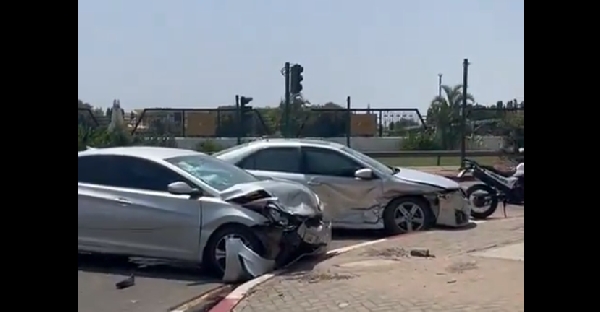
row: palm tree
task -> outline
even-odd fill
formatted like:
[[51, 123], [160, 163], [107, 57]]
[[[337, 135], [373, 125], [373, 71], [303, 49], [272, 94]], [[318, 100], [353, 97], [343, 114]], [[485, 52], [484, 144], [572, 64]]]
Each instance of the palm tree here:
[[[447, 85], [441, 85], [443, 91], [442, 96], [435, 96], [431, 103], [427, 113], [427, 123], [434, 127], [436, 136], [439, 141], [443, 149], [453, 149], [458, 146], [461, 133], [460, 128], [461, 109], [463, 97], [462, 88], [460, 84], [452, 87]], [[474, 103], [474, 98], [471, 94], [467, 94], [466, 97], [469, 104]]]

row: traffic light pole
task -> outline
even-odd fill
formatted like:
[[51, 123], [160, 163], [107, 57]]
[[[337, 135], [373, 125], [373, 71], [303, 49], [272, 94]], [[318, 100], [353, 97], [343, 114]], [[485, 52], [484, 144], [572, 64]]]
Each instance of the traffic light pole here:
[[290, 93], [290, 62], [285, 62], [284, 69], [285, 85], [284, 106], [283, 111], [281, 132], [284, 137], [288, 137], [289, 133], [289, 126], [291, 98]]

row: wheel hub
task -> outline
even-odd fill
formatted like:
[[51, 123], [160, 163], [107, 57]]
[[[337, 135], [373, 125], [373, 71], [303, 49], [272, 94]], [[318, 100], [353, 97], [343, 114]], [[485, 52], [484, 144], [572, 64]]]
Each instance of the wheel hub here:
[[422, 208], [418, 205], [410, 202], [406, 202], [397, 207], [395, 214], [395, 220], [397, 225], [401, 228], [408, 232], [417, 231], [423, 228], [425, 224], [425, 216]]
[[485, 196], [481, 196], [482, 195], [478, 196], [474, 196], [473, 201], [473, 205], [478, 208], [480, 208], [484, 206], [485, 204]]

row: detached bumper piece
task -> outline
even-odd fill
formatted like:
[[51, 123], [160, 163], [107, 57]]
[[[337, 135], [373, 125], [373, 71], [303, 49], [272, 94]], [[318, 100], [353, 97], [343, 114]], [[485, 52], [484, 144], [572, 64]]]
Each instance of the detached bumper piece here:
[[457, 225], [459, 225], [464, 224], [469, 222], [469, 216], [463, 211], [456, 210], [455, 213], [455, 221]]
[[274, 259], [267, 259], [262, 257], [246, 246], [243, 243], [240, 239], [232, 238], [226, 240], [226, 253], [225, 270], [222, 281], [231, 283], [243, 281], [254, 278], [290, 264], [307, 255], [324, 253], [331, 239], [331, 223], [322, 221], [320, 217], [307, 219], [293, 230], [281, 230], [280, 235], [277, 235], [279, 242], [267, 242], [278, 247], [279, 251]]

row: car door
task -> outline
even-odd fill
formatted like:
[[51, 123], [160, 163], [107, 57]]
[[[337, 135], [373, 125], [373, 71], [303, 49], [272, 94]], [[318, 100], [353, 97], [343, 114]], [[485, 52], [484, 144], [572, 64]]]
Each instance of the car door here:
[[201, 218], [201, 202], [186, 195], [173, 195], [168, 192], [167, 185], [173, 182], [181, 181], [191, 183], [173, 171], [157, 163], [140, 158], [121, 156], [112, 156], [112, 179], [109, 184], [96, 187], [104, 194], [110, 194], [104, 200], [109, 203], [102, 206], [106, 211], [94, 211], [96, 216], [101, 215], [102, 224], [107, 230], [103, 235], [103, 240], [126, 251], [124, 253], [149, 257], [169, 258], [194, 261], [198, 260]]
[[199, 242], [201, 230], [201, 201], [188, 195], [175, 195], [168, 192], [167, 186], [171, 183], [181, 181], [197, 187], [193, 182], [189, 181], [177, 173], [162, 165], [145, 159], [132, 157], [116, 156], [116, 166], [120, 174], [120, 184], [116, 192], [118, 204], [122, 207], [121, 218], [118, 222], [123, 229], [133, 229], [123, 232], [128, 242], [134, 247], [142, 251], [147, 255], [153, 257], [160, 257], [194, 261], [199, 259]]
[[255, 152], [242, 160], [238, 165], [241, 168], [247, 170], [258, 177], [265, 178], [276, 178], [289, 180], [302, 183], [304, 182], [304, 177], [301, 171], [301, 156], [299, 147], [270, 147]]
[[106, 187], [110, 185], [111, 169], [111, 156], [102, 155], [78, 156], [78, 249], [86, 251], [113, 253], [127, 253], [132, 251], [125, 247], [119, 240], [114, 240], [111, 231], [115, 229], [113, 219], [117, 216], [120, 209], [119, 205], [114, 204], [117, 196], [111, 189]]
[[375, 175], [369, 180], [358, 179], [353, 175], [357, 170], [365, 168], [361, 163], [336, 150], [325, 148], [303, 146], [301, 150], [302, 158], [302, 171], [304, 175], [304, 183], [319, 195], [320, 200], [325, 204], [325, 212], [336, 223], [376, 223], [379, 219], [378, 209], [380, 205], [379, 200], [383, 191], [381, 179]]

